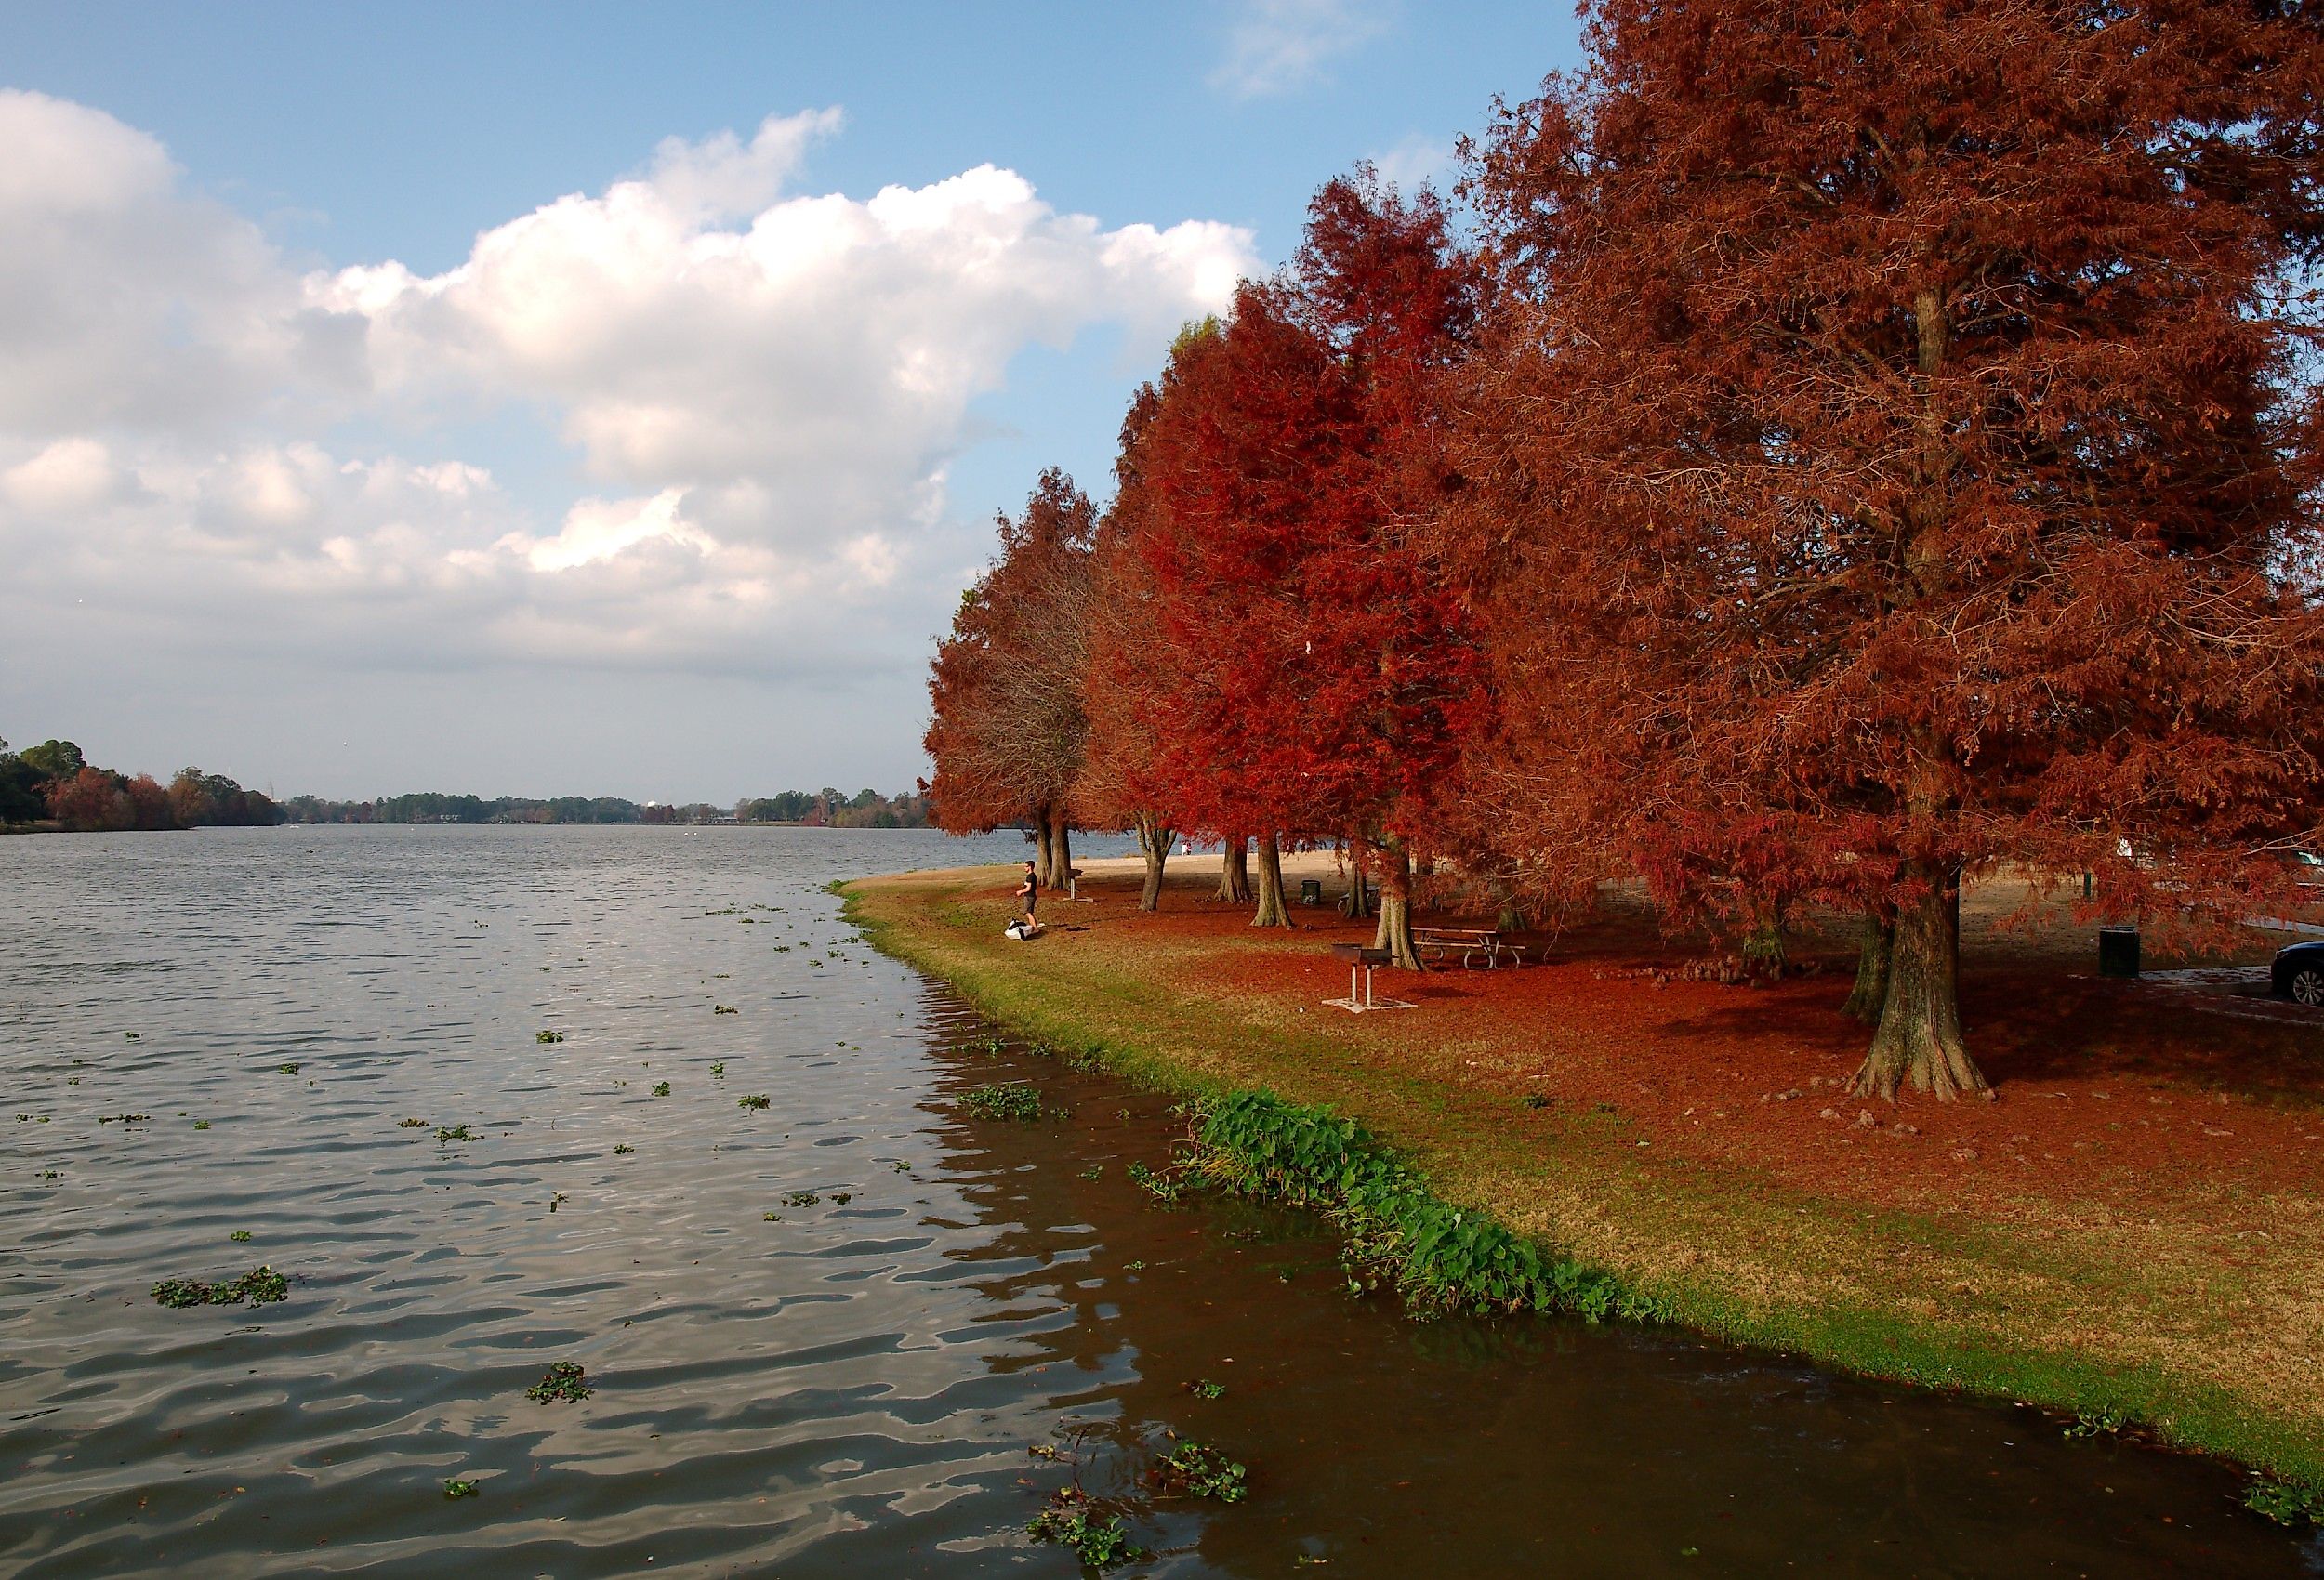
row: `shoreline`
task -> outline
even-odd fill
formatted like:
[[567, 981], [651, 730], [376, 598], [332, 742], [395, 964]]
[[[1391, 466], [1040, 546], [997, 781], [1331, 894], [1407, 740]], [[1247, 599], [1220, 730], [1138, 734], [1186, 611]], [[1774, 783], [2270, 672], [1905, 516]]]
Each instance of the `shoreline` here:
[[[995, 1020], [1143, 1084], [1196, 1099], [1266, 1099], [1353, 1120], [1425, 1178], [1435, 1201], [1486, 1219], [1548, 1266], [1601, 1271], [1623, 1297], [1615, 1306], [1723, 1341], [1795, 1355], [1846, 1373], [2029, 1404], [2069, 1417], [2070, 1430], [2131, 1431], [2166, 1446], [2228, 1459], [2304, 1493], [2324, 1485], [2324, 1396], [2312, 1373], [2293, 1387], [2259, 1386], [2238, 1354], [2251, 1313], [2174, 1323], [2179, 1306], [2217, 1307], [2237, 1269], [2144, 1264], [2079, 1203], [2043, 1228], [1805, 1188], [1770, 1170], [1663, 1150], [1667, 1137], [1608, 1103], [1558, 1103], [1510, 1084], [1445, 1076], [1444, 1062], [1488, 1063], [1492, 1040], [1430, 1005], [1418, 1016], [1331, 1017], [1294, 1001], [1253, 1002], [1248, 983], [1295, 969], [1317, 950], [1314, 939], [1251, 932], [1233, 912], [1200, 912], [1200, 890], [1178, 868], [1161, 917], [1141, 916], [1122, 893], [1129, 873], [1090, 872], [1097, 904], [1052, 900], [1052, 931], [1037, 949], [1000, 939], [997, 918], [1013, 873], [998, 868], [946, 869], [854, 880], [839, 886], [846, 915], [876, 947], [944, 981]], [[1916, 1137], [1936, 1125], [1933, 1104], [1901, 1109], [1894, 1128]]]

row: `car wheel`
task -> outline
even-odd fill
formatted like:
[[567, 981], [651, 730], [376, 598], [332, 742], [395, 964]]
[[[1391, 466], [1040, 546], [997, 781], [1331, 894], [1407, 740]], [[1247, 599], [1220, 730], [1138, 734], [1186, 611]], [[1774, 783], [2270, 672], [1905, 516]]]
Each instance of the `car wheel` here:
[[2292, 974], [2290, 985], [2291, 996], [2301, 1004], [2315, 1007], [2324, 1007], [2324, 968], [2304, 966]]

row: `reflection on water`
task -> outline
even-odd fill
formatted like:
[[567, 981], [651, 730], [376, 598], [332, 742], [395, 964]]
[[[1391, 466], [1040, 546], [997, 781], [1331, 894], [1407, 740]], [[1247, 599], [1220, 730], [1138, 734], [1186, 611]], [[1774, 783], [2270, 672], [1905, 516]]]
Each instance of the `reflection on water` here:
[[[941, 1575], [1074, 1573], [1070, 1558], [1020, 1534], [1047, 1493], [1072, 1481], [1129, 1507], [1158, 1574], [1275, 1575], [1319, 1558], [1337, 1574], [2293, 1574], [2317, 1555], [2237, 1509], [2228, 1471], [2117, 1443], [2070, 1444], [2034, 1413], [1902, 1393], [1661, 1333], [1543, 1323], [1415, 1324], [1342, 1294], [1330, 1249], [1297, 1217], [1224, 1203], [1156, 1210], [1125, 1178], [1127, 1161], [1160, 1162], [1175, 1126], [1161, 1100], [986, 1041], [957, 1001], [853, 940], [821, 887], [834, 876], [1017, 855], [1020, 843], [873, 831], [375, 828], [0, 840], [0, 1070], [9, 1145], [0, 1183], [0, 1568], [26, 1575], [309, 1573]], [[1173, 1432], [1219, 1444], [1251, 1468], [1252, 1496], [1234, 1508], [1154, 1501], [1138, 1476]], [[266, 1261], [293, 1278], [285, 1304], [168, 1310], [147, 1296], [159, 1278], [228, 1276]], [[1030, 1078], [1071, 1122], [977, 1122], [954, 1106], [971, 1086]], [[523, 1391], [558, 1360], [585, 1365], [593, 1398], [537, 1405]]]

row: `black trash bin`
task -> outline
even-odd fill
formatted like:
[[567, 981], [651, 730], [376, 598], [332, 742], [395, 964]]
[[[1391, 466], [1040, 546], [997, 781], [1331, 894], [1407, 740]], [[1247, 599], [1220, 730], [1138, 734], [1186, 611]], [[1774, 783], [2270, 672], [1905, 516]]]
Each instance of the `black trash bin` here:
[[2137, 978], [2141, 971], [2139, 929], [2134, 926], [2102, 926], [2098, 930], [2099, 969], [2103, 977]]
[[1315, 878], [1303, 878], [1300, 886], [1300, 904], [1310, 906], [1319, 906], [1322, 902], [1322, 882]]

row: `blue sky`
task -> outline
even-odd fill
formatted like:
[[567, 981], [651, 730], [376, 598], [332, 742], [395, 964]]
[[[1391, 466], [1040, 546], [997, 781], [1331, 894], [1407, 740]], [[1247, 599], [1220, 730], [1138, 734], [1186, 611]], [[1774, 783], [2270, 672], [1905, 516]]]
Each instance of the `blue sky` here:
[[[70, 309], [0, 328], [0, 533], [28, 573], [0, 601], [0, 735], [74, 734], [99, 761], [160, 771], [191, 759], [279, 789], [356, 795], [416, 787], [725, 799], [794, 783], [901, 784], [918, 772], [925, 642], [982, 552], [981, 523], [1054, 460], [1101, 494], [1122, 404], [1177, 319], [1201, 309], [1235, 270], [1281, 261], [1316, 184], [1367, 156], [1404, 178], [1446, 175], [1454, 138], [1578, 57], [1577, 21], [1560, 7], [1302, 2], [1254, 7], [22, 6], [0, 8], [0, 83], [45, 168], [17, 221], [51, 273], [19, 284]], [[108, 388], [49, 388], [64, 367], [125, 369]], [[797, 302], [785, 245], [827, 269]], [[96, 647], [107, 662], [57, 663], [59, 649]], [[896, 357], [885, 386], [848, 371]], [[566, 196], [557, 224], [521, 222]]]

